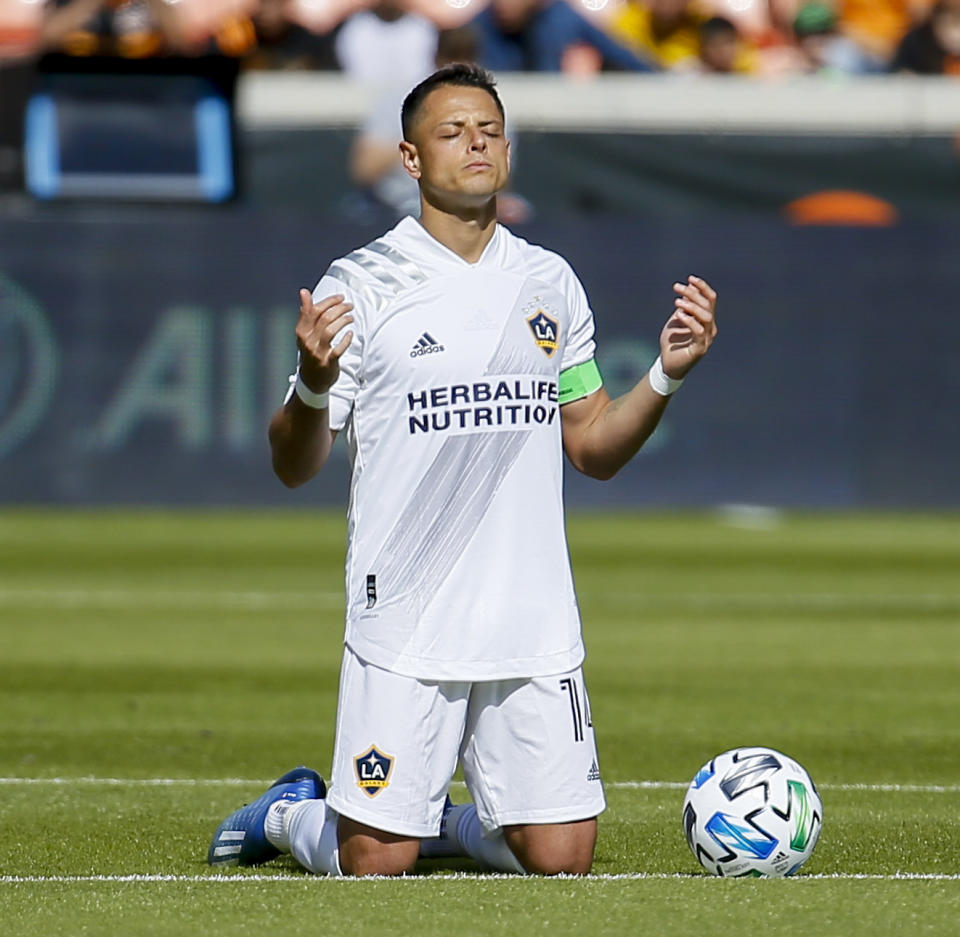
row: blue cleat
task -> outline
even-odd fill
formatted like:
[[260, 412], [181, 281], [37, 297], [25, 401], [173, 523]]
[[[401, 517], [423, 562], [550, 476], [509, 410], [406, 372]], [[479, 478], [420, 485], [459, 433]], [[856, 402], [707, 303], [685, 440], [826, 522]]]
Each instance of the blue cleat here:
[[280, 851], [269, 842], [264, 831], [264, 822], [270, 806], [280, 800], [293, 801], [325, 798], [326, 786], [321, 776], [314, 770], [302, 766], [289, 771], [281, 777], [259, 798], [229, 815], [217, 828], [210, 845], [207, 858], [209, 865], [257, 865], [268, 861], [280, 855]]

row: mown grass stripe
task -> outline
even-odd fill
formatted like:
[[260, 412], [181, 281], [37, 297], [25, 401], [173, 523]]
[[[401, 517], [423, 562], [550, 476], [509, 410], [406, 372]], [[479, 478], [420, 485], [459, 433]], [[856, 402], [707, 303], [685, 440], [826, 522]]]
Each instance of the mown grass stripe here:
[[[60, 608], [65, 607], [182, 607], [270, 608], [275, 607], [313, 609], [319, 604], [337, 606], [343, 605], [343, 593], [338, 591], [296, 592], [261, 590], [254, 591], [190, 589], [178, 590], [94, 588], [41, 588], [5, 586], [0, 588], [0, 605]], [[582, 600], [595, 600], [638, 608], [663, 607], [738, 609], [790, 608], [807, 609], [888, 608], [892, 607], [919, 608], [948, 610], [960, 607], [960, 594], [911, 592], [871, 593], [802, 592], [738, 593], [710, 592], [663, 596], [647, 593], [620, 591], [614, 594], [582, 588], [579, 593]]]

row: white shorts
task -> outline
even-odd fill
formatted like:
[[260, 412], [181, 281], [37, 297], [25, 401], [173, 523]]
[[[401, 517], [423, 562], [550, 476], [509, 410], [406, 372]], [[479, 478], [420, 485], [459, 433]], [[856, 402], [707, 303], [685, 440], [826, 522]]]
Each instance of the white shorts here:
[[346, 648], [342, 665], [332, 777], [327, 802], [340, 814], [371, 827], [399, 835], [420, 838], [438, 835], [445, 797], [459, 758], [468, 788], [486, 830], [506, 825], [572, 822], [597, 816], [605, 807], [592, 722], [581, 670], [545, 677], [484, 682], [429, 681], [398, 675], [364, 662]]

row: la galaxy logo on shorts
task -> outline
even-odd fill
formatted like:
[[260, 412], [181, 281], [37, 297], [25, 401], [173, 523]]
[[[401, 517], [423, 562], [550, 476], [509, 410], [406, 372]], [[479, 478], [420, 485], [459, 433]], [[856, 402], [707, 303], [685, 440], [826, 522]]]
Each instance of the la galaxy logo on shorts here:
[[369, 797], [373, 798], [389, 785], [389, 778], [394, 762], [394, 757], [381, 752], [374, 744], [367, 751], [353, 758], [357, 780], [357, 784]]
[[532, 331], [537, 345], [548, 357], [552, 357], [558, 348], [559, 328], [559, 320], [547, 314], [545, 310], [546, 303], [541, 305], [541, 297], [534, 297], [533, 303], [526, 308], [536, 304], [536, 310], [532, 315], [528, 316], [526, 320]]

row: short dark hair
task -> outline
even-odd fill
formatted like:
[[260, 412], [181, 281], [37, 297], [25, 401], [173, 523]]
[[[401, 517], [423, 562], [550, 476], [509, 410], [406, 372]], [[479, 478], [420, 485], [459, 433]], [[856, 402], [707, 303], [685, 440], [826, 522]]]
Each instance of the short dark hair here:
[[410, 141], [411, 132], [419, 112], [427, 96], [436, 88], [449, 85], [480, 88], [488, 93], [494, 101], [503, 120], [505, 117], [504, 108], [496, 90], [495, 80], [492, 74], [480, 66], [472, 63], [453, 63], [439, 69], [422, 81], [408, 93], [402, 105], [401, 116], [402, 131], [404, 140]]

